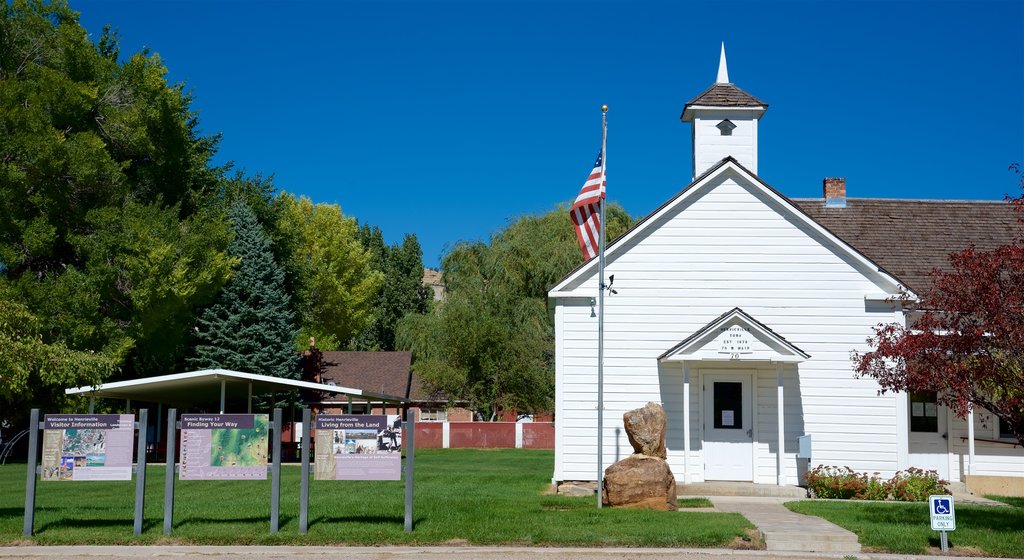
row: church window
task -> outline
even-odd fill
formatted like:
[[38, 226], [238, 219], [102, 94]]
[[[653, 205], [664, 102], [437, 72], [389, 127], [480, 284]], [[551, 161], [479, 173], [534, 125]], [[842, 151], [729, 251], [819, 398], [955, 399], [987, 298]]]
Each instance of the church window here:
[[727, 118], [716, 125], [716, 126], [721, 132], [721, 136], [731, 136], [733, 130], [737, 126], [729, 120]]

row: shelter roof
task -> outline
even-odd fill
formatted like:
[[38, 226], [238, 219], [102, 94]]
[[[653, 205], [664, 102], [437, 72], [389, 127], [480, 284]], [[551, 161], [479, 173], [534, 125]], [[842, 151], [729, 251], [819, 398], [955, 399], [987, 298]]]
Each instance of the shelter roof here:
[[65, 394], [136, 400], [169, 404], [211, 403], [219, 398], [223, 386], [226, 397], [231, 400], [245, 399], [249, 394], [250, 385], [254, 394], [291, 390], [313, 390], [334, 394], [347, 395], [376, 401], [405, 402], [405, 397], [373, 392], [343, 386], [323, 384], [221, 369], [212, 369], [106, 383], [95, 386], [85, 386], [66, 389]]

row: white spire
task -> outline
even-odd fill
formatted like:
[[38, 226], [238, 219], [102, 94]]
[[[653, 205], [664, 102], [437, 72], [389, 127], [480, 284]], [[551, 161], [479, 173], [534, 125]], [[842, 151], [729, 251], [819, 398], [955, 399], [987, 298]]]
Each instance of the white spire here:
[[716, 83], [729, 83], [728, 71], [727, 66], [725, 50], [723, 40], [721, 48], [720, 63]]

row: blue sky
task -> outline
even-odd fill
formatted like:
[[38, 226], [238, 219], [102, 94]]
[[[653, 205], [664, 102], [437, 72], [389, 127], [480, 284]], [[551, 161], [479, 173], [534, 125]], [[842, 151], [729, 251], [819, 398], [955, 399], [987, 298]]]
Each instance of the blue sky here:
[[460, 240], [486, 239], [518, 216], [545, 212], [573, 198], [588, 174], [600, 144], [600, 105], [609, 104], [608, 195], [636, 216], [646, 215], [691, 181], [691, 128], [678, 120], [684, 104], [715, 82], [721, 41], [725, 41], [731, 81], [770, 105], [759, 126], [759, 176], [788, 197], [820, 197], [823, 176], [844, 176], [850, 197], [993, 199], [1021, 192], [1008, 164], [1024, 161], [1024, 2], [809, 2], [434, 2], [70, 1], [95, 39], [106, 22], [120, 30], [123, 56], [147, 46], [162, 56], [171, 80], [192, 89], [204, 133], [223, 133], [218, 162], [230, 161], [250, 173], [274, 174], [277, 188], [340, 205], [345, 214], [381, 228], [389, 242], [399, 242], [405, 233], [416, 233], [423, 247], [425, 265], [437, 267], [445, 250]]

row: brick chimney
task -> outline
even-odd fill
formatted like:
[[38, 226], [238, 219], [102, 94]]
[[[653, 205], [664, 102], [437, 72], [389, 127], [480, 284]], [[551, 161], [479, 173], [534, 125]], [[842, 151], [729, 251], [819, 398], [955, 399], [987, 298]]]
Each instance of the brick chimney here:
[[827, 177], [823, 179], [823, 196], [825, 200], [825, 207], [846, 208], [846, 189], [845, 178], [837, 177]]

